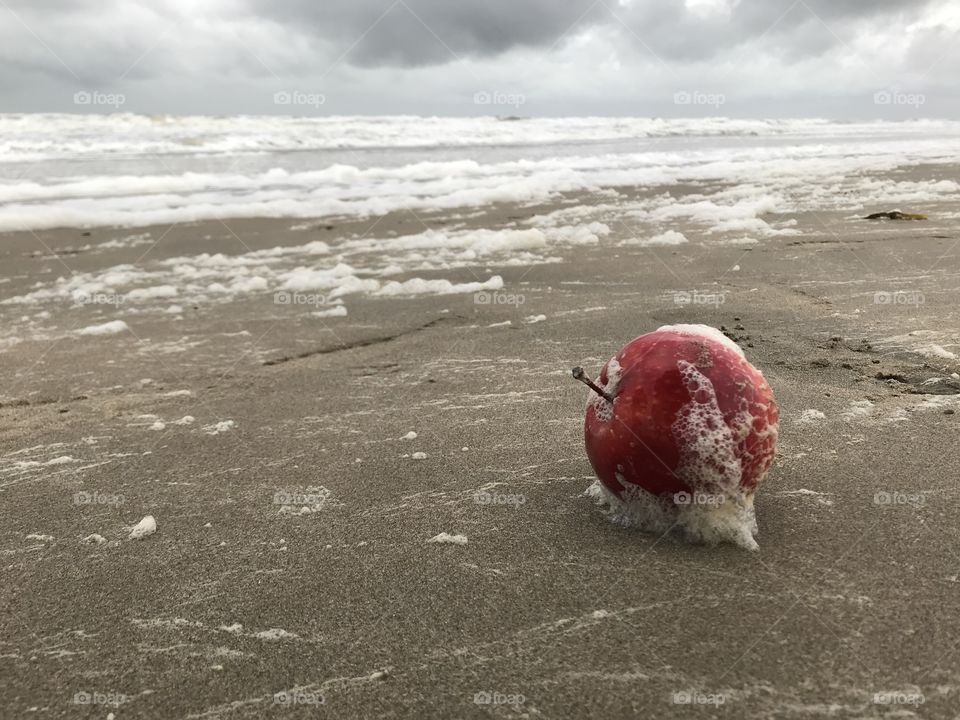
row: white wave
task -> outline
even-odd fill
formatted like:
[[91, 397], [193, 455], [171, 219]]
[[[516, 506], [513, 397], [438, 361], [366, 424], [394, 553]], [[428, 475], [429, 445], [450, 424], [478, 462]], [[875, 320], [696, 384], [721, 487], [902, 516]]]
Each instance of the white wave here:
[[308, 118], [269, 116], [146, 116], [123, 113], [107, 115], [42, 113], [38, 114], [0, 114], [0, 162], [22, 162], [61, 156], [204, 155], [395, 147], [419, 148], [596, 142], [638, 138], [747, 136], [752, 137], [861, 137], [865, 135], [893, 135], [956, 131], [958, 122], [923, 120], [901, 123], [878, 122], [842, 123], [819, 119], [642, 118], [636, 117], [532, 118], [506, 122], [493, 117], [453, 118], [398, 116], [389, 117], [339, 116]]
[[[706, 224], [710, 233], [794, 234], [792, 228], [771, 225], [761, 215], [811, 207], [860, 207], [867, 203], [893, 202], [913, 204], [956, 194], [960, 187], [954, 180], [918, 181], [864, 176], [917, 162], [951, 162], [960, 152], [960, 123], [931, 121], [907, 123], [834, 123], [812, 120], [733, 120], [718, 118], [676, 120], [573, 118], [502, 122], [492, 118], [149, 118], [138, 116], [0, 115], [0, 165], [17, 162], [0, 182], [0, 231], [98, 226], [134, 227], [227, 218], [366, 217], [396, 211], [467, 209], [498, 202], [534, 203], [578, 191], [591, 191], [606, 202], [618, 199], [615, 187], [728, 182], [734, 187], [711, 195], [626, 208], [627, 217], [663, 224], [681, 220]], [[571, 221], [582, 242], [593, 242], [610, 231], [605, 217], [593, 215], [594, 227], [584, 231], [585, 213], [565, 210], [567, 223], [554, 213], [536, 223], [551, 240]], [[233, 159], [243, 152], [261, 153], [265, 159], [243, 171], [221, 160], [219, 171], [203, 158], [215, 153]], [[296, 161], [294, 152], [341, 147], [384, 147], [377, 153], [346, 152]], [[456, 160], [441, 152], [423, 156], [437, 159], [411, 163], [401, 148], [458, 148]], [[689, 146], [637, 141], [666, 135], [692, 139]], [[549, 142], [551, 150], [496, 151], [505, 144], [538, 147]], [[738, 142], [706, 144], [696, 138], [737, 135]], [[75, 160], [96, 157], [97, 174], [75, 174], [92, 166]], [[166, 154], [183, 154], [175, 161], [156, 160]], [[612, 139], [621, 145], [595, 145]]]

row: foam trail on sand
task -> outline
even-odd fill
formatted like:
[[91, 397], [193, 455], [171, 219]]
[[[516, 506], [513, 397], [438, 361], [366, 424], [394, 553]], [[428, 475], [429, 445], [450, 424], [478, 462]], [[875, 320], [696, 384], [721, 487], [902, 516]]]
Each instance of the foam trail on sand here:
[[597, 479], [583, 494], [597, 503], [611, 522], [629, 528], [634, 528], [657, 535], [675, 532], [691, 542], [712, 545], [729, 542], [749, 550], [757, 550], [759, 546], [754, 538], [757, 527], [752, 495], [735, 491], [731, 493], [729, 501], [709, 503], [693, 501], [683, 504], [677, 504], [672, 497], [658, 497], [637, 486], [630, 486], [624, 491], [626, 499], [622, 500], [612, 493]]

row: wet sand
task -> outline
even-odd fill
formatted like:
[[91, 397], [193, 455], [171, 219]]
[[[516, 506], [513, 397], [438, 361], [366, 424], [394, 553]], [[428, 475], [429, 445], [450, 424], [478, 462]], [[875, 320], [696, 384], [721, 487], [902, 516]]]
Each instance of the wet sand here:
[[[801, 234], [724, 247], [683, 226], [692, 242], [672, 247], [618, 246], [629, 230], [619, 226], [596, 247], [561, 250], [562, 262], [526, 267], [483, 265], [441, 273], [463, 283], [499, 274], [518, 304], [477, 304], [471, 294], [393, 299], [351, 298], [348, 317], [318, 318], [274, 303], [270, 292], [217, 306], [186, 304], [182, 321], [120, 313], [131, 330], [110, 336], [76, 337], [74, 329], [112, 318], [107, 308], [64, 308], [46, 321], [48, 333], [3, 347], [0, 406], [0, 705], [10, 717], [221, 718], [390, 717], [782, 717], [950, 717], [960, 703], [960, 575], [958, 477], [960, 362], [921, 349], [959, 342], [960, 235], [955, 207], [943, 205], [925, 222], [867, 222], [830, 212], [795, 215]], [[593, 478], [581, 443], [585, 389], [568, 377], [573, 364], [593, 372], [627, 340], [661, 325], [685, 321], [723, 326], [767, 375], [782, 408], [779, 456], [757, 499], [760, 552], [694, 546], [613, 526], [581, 495]], [[361, 232], [372, 224], [401, 231], [420, 220], [401, 214], [361, 221], [322, 220], [305, 232], [280, 219], [154, 227], [151, 260], [202, 250], [229, 254]], [[3, 298], [25, 292], [40, 278], [140, 260], [147, 247], [88, 251], [126, 231], [76, 229], [2, 236]], [[496, 206], [471, 221], [483, 227], [550, 208]], [[150, 513], [158, 532], [136, 542], [124, 530]], [[427, 542], [440, 533], [466, 536], [466, 544]], [[427, 226], [443, 226], [444, 214], [420, 214]], [[708, 304], [682, 302], [693, 295], [722, 297]], [[17, 317], [24, 309], [7, 305], [0, 317]]]

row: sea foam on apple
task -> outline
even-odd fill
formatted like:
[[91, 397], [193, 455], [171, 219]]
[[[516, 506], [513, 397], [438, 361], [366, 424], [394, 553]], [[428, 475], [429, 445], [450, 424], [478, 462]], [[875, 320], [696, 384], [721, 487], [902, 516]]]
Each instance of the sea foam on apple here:
[[613, 522], [660, 534], [675, 530], [691, 541], [708, 543], [731, 542], [749, 549], [757, 549], [753, 495], [773, 461], [779, 417], [773, 394], [759, 370], [749, 364], [740, 347], [713, 327], [698, 325], [669, 325], [631, 341], [604, 366], [595, 384], [577, 367], [573, 375], [594, 390], [588, 401], [584, 432], [588, 455], [599, 479], [585, 493], [600, 503]]

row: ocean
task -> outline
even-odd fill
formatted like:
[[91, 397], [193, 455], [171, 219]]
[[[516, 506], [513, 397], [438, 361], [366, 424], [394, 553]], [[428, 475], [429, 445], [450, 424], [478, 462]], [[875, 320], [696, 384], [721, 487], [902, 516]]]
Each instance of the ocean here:
[[[960, 156], [960, 122], [934, 121], [845, 123], [819, 120], [588, 118], [248, 117], [184, 117], [128, 115], [4, 114], [0, 116], [0, 231], [103, 226], [135, 227], [216, 219], [264, 217], [277, 218], [366, 217], [404, 209], [415, 211], [470, 209], [496, 202], [538, 202], [572, 192], [605, 192], [621, 186], [648, 187], [681, 183], [707, 188], [722, 184], [741, 188], [736, 202], [707, 200], [720, 208], [748, 204], [759, 212], [870, 206], [932, 200], [957, 189], [956, 184], [875, 183], [872, 175], [919, 163], [948, 163]], [[686, 216], [711, 221], [718, 232], [737, 229], [738, 209], [731, 214], [701, 206]], [[750, 213], [739, 229], [766, 232]], [[658, 210], [665, 219], [671, 216], [669, 209], [624, 207], [625, 214]]]

